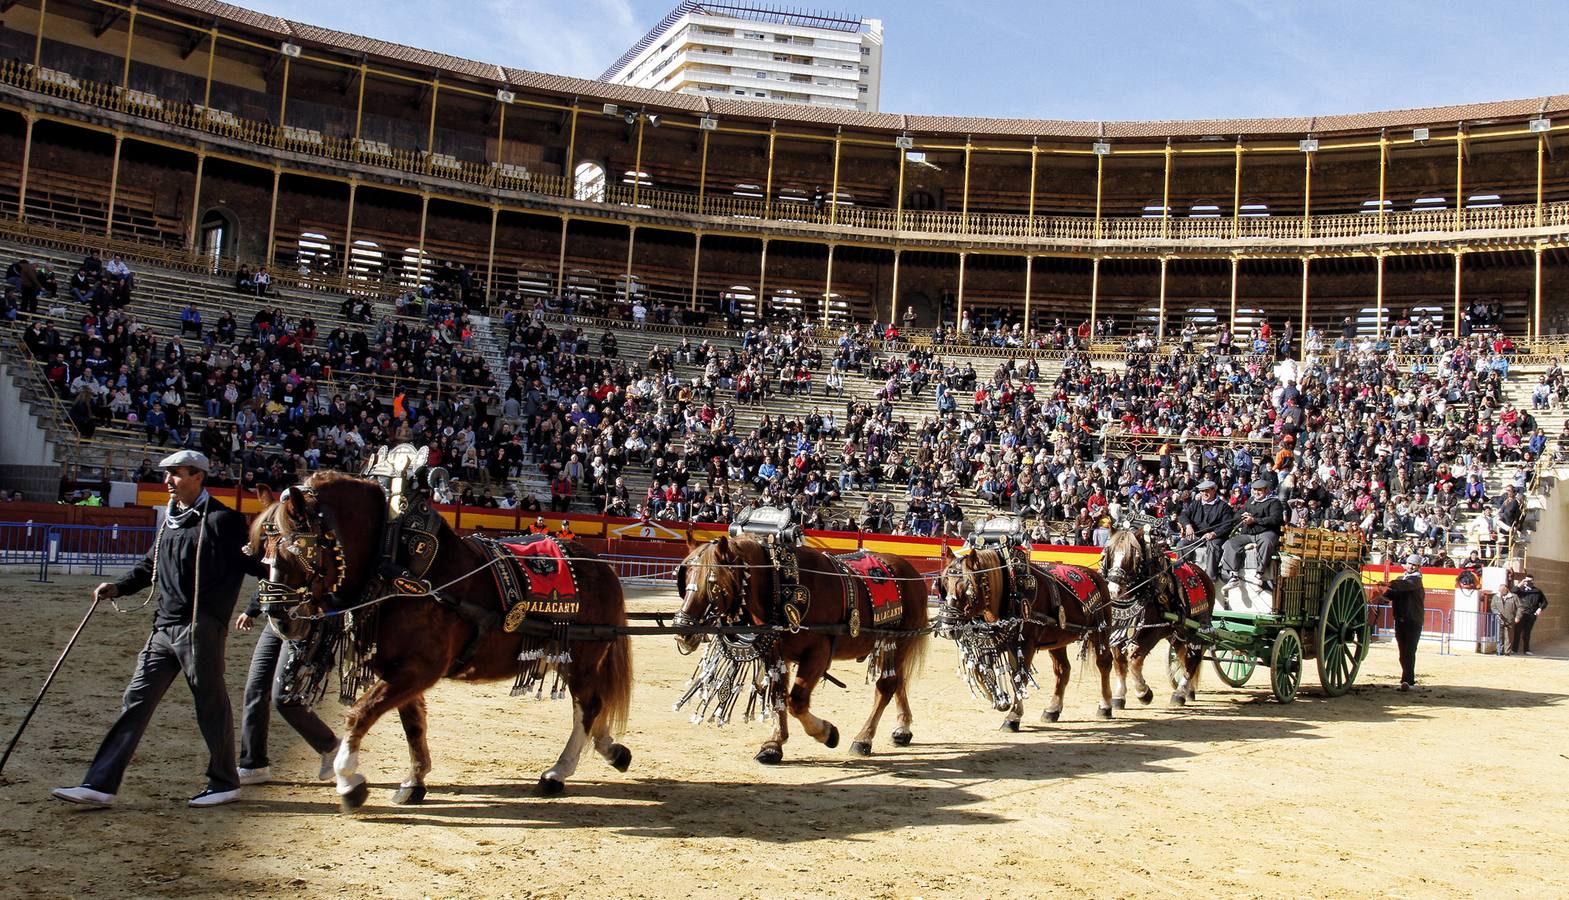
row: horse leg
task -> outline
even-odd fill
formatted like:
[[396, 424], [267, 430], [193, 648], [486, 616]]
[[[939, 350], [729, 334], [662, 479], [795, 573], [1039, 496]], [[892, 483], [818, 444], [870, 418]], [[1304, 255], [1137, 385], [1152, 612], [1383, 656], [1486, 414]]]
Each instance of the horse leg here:
[[625, 772], [629, 769], [632, 757], [631, 751], [625, 746], [615, 741], [609, 729], [609, 724], [603, 716], [596, 720], [591, 736], [595, 750], [618, 771]]
[[1064, 697], [1069, 684], [1071, 673], [1071, 665], [1067, 650], [1063, 647], [1057, 647], [1050, 651], [1056, 681], [1053, 695], [1042, 717], [1042, 721], [1058, 722], [1064, 705]]
[[358, 751], [364, 736], [381, 716], [421, 696], [430, 684], [395, 683], [385, 678], [376, 681], [347, 714], [345, 733], [334, 761], [336, 784], [342, 810], [348, 812], [362, 807], [369, 795], [364, 776], [358, 773]]
[[1153, 699], [1154, 694], [1144, 677], [1143, 668], [1151, 648], [1142, 641], [1136, 647], [1131, 655], [1130, 666], [1136, 699], [1143, 705], [1148, 705]]
[[[631, 750], [613, 739], [611, 717], [606, 709], [601, 689], [603, 681], [592, 679], [605, 671], [613, 650], [608, 647], [596, 661], [588, 651], [583, 653], [573, 663], [568, 678], [568, 687], [574, 701], [580, 704], [584, 714], [584, 727], [596, 752], [620, 772], [629, 770], [632, 757]], [[588, 645], [579, 645], [586, 649]]]
[[426, 795], [425, 777], [432, 768], [427, 739], [426, 705], [423, 694], [399, 707], [398, 711], [410, 751], [410, 772], [393, 795], [393, 803], [401, 805], [422, 803]]
[[1102, 711], [1102, 718], [1110, 719], [1113, 709], [1126, 709], [1126, 694], [1128, 675], [1128, 662], [1127, 653], [1120, 647], [1112, 648], [1112, 655], [1115, 677], [1108, 707]]
[[851, 745], [851, 753], [863, 756], [871, 756], [873, 740], [883, 713], [900, 688], [900, 679], [895, 675], [878, 679], [875, 686], [877, 695], [869, 717]]
[[764, 743], [755, 757], [756, 761], [768, 765], [775, 765], [782, 762], [783, 755], [782, 748], [788, 737], [788, 717], [787, 710], [782, 706], [775, 710], [775, 726], [772, 735]]
[[911, 728], [913, 721], [913, 715], [910, 707], [907, 693], [908, 683], [901, 679], [895, 694], [895, 699], [898, 709], [897, 725], [891, 734], [891, 741], [897, 746], [908, 746], [914, 738]]
[[821, 649], [803, 657], [797, 667], [796, 677], [788, 698], [789, 711], [802, 725], [807, 734], [816, 739], [830, 749], [836, 748], [839, 742], [839, 731], [833, 724], [810, 712], [810, 703], [813, 690], [828, 668], [829, 660], [826, 640]]
[[1202, 647], [1190, 645], [1187, 649], [1185, 660], [1186, 688], [1186, 700], [1191, 701], [1196, 700], [1196, 685], [1202, 671], [1203, 653]]
[[1112, 709], [1112, 695], [1111, 678], [1115, 666], [1113, 650], [1106, 641], [1102, 640], [1095, 642], [1094, 647], [1101, 685], [1101, 701], [1098, 707], [1098, 712], [1102, 718], [1110, 718]]
[[560, 794], [564, 789], [566, 780], [574, 774], [584, 748], [589, 741], [585, 722], [586, 714], [583, 702], [578, 697], [573, 696], [573, 727], [566, 744], [555, 764], [540, 776], [538, 787], [541, 793], [548, 796]]

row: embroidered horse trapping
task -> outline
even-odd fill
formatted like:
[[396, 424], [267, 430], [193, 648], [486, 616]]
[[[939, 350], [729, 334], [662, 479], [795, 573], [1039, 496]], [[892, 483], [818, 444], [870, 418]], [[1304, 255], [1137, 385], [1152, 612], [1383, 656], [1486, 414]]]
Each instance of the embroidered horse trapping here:
[[1098, 589], [1092, 578], [1082, 569], [1074, 566], [1056, 563], [1045, 566], [1046, 574], [1056, 582], [1066, 587], [1075, 595], [1086, 610], [1095, 608], [1101, 600], [1096, 596]]
[[556, 674], [549, 694], [552, 700], [566, 695], [560, 668], [571, 661], [569, 628], [580, 610], [576, 575], [562, 543], [548, 535], [521, 535], [502, 539], [470, 537], [490, 558], [492, 572], [504, 610], [502, 629], [510, 634], [533, 624], [523, 638], [519, 655], [519, 672], [512, 691], [514, 696], [531, 692], [542, 698], [546, 674]]
[[836, 558], [855, 574], [866, 588], [871, 601], [873, 628], [897, 623], [902, 619], [904, 610], [898, 584], [885, 564], [874, 555], [864, 550]]
[[1210, 598], [1201, 573], [1192, 563], [1184, 563], [1172, 569], [1172, 575], [1180, 595], [1193, 615], [1202, 615], [1208, 611], [1210, 604]]
[[505, 557], [491, 568], [505, 609], [504, 631], [515, 632], [526, 618], [532, 616], [553, 621], [569, 621], [576, 618], [579, 606], [576, 579], [561, 543], [548, 535], [528, 535], [486, 542], [492, 552]]

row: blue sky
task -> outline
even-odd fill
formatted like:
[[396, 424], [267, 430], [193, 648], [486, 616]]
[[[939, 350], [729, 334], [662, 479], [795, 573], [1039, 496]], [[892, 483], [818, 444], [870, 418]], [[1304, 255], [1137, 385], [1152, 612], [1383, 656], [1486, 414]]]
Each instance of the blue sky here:
[[[852, 4], [813, 0], [808, 6], [884, 19], [886, 44], [882, 106], [884, 112], [1074, 119], [1180, 119], [1329, 114], [1569, 93], [1569, 57], [1561, 49], [1569, 28], [1569, 2], [1351, 0], [1130, 0], [1019, 2], [1015, 0], [855, 0]], [[559, 74], [594, 78], [673, 6], [674, 0], [429, 0], [416, 3], [376, 4], [346, 0], [251, 0], [244, 5], [288, 18], [485, 61]]]

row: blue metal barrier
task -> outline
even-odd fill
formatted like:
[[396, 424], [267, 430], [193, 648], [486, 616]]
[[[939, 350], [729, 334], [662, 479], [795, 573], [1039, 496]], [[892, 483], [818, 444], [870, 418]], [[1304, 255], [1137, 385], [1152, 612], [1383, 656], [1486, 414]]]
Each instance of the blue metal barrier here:
[[47, 560], [48, 530], [50, 526], [31, 522], [2, 522], [0, 526], [0, 565], [11, 566], [39, 566], [41, 577]]
[[0, 565], [37, 566], [37, 582], [48, 582], [51, 567], [63, 568], [69, 573], [79, 570], [84, 574], [102, 575], [112, 568], [133, 565], [143, 557], [151, 546], [157, 529], [151, 526], [106, 525], [101, 526], [20, 523], [0, 523]]
[[[1442, 609], [1424, 609], [1424, 614], [1421, 640], [1438, 642], [1441, 654], [1449, 654], [1452, 631], [1451, 611]], [[1367, 609], [1372, 632], [1375, 637], [1384, 640], [1392, 640], [1394, 636], [1394, 626], [1392, 606], [1388, 604], [1368, 604]]]

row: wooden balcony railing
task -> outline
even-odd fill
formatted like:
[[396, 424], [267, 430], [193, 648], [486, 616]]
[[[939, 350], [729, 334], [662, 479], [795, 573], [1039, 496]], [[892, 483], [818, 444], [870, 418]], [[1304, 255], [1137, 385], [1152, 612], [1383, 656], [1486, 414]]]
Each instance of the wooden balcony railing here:
[[[1350, 214], [1183, 218], [1103, 218], [939, 211], [897, 211], [892, 209], [815, 203], [792, 197], [741, 197], [711, 193], [704, 195], [643, 185], [613, 184], [594, 196], [575, 199], [687, 214], [938, 236], [1069, 242], [1130, 243], [1249, 240], [1293, 242], [1469, 232], [1569, 227], [1569, 202], [1469, 209]], [[164, 98], [10, 60], [0, 61], [0, 83], [249, 143], [354, 164], [442, 178], [474, 186], [569, 198], [574, 186], [566, 176], [534, 173], [299, 128], [244, 119], [229, 111]]]

